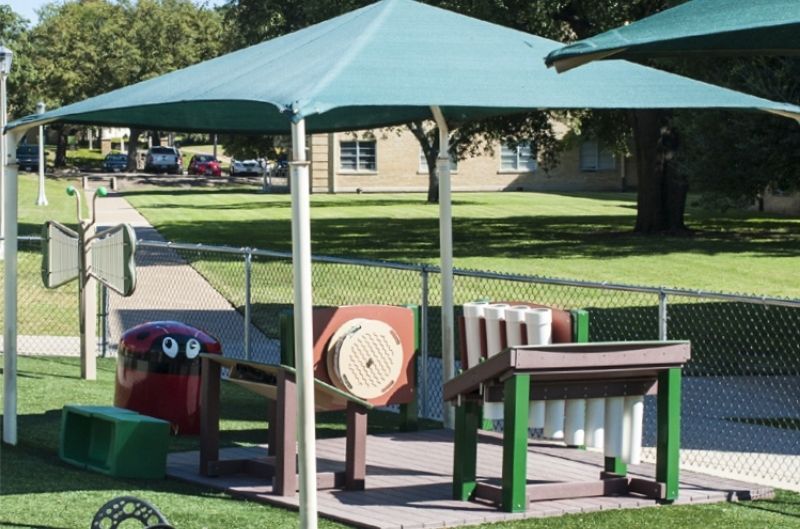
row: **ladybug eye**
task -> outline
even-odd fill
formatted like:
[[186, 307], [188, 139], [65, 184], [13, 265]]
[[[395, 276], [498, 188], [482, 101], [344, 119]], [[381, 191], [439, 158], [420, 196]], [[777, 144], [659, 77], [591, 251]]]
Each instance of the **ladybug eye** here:
[[172, 358], [176, 358], [179, 348], [178, 343], [171, 337], [165, 337], [162, 342], [162, 350], [168, 357]]
[[187, 341], [186, 348], [186, 355], [188, 359], [193, 359], [198, 356], [200, 352], [201, 346], [198, 340], [194, 338], [192, 338]]

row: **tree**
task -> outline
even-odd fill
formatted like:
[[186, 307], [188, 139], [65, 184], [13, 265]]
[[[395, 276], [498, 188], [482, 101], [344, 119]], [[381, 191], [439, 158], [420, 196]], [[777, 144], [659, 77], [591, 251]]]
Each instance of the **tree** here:
[[11, 117], [18, 117], [34, 112], [38, 95], [35, 89], [36, 83], [36, 72], [32, 65], [30, 31], [27, 20], [15, 12], [7, 5], [0, 5], [0, 43], [11, 49], [14, 54], [12, 71], [7, 80], [8, 96], [8, 112]]
[[[216, 11], [197, 6], [190, 0], [122, 0], [115, 2], [107, 0], [72, 0], [62, 3], [49, 3], [40, 11], [40, 22], [31, 31], [31, 40], [40, 89], [49, 108], [78, 101], [189, 65], [214, 56], [219, 52], [222, 35], [221, 17]], [[62, 125], [58, 130], [56, 165], [65, 164], [66, 136], [70, 128]], [[136, 149], [140, 131], [132, 130], [129, 145], [129, 164], [135, 167]]]
[[[692, 186], [706, 193], [706, 202], [724, 200], [750, 204], [768, 188], [774, 191], [800, 191], [800, 129], [795, 121], [759, 112], [732, 112], [715, 111], [700, 113], [679, 112], [676, 117], [677, 124], [684, 135], [693, 139], [683, 145], [678, 157], [680, 169]], [[800, 59], [793, 57], [747, 57], [685, 62], [682, 66], [690, 75], [703, 75], [705, 80], [774, 100], [800, 103]]]
[[[527, 0], [431, 0], [432, 4], [495, 23], [558, 40], [570, 40], [587, 37], [630, 20], [638, 19], [668, 6], [670, 0], [633, 0], [624, 3], [589, 0], [554, 0], [547, 2], [531, 2]], [[454, 130], [451, 154], [459, 158], [492, 150], [493, 141], [498, 140], [513, 144], [525, 141], [533, 142], [543, 168], [554, 167], [563, 144], [555, 141], [554, 118], [568, 122], [577, 130], [602, 132], [601, 143], [624, 146], [624, 138], [630, 137], [624, 114], [611, 112], [532, 112], [526, 115], [497, 118], [462, 125]], [[236, 39], [228, 44], [232, 49], [247, 44], [253, 44], [320, 21], [367, 3], [358, 1], [327, 2], [299, 1], [276, 2], [268, 0], [230, 0], [225, 16], [229, 24], [236, 29]], [[438, 131], [420, 122], [406, 124], [419, 143], [429, 168], [428, 202], [438, 202], [438, 175], [435, 162], [438, 152]], [[640, 174], [638, 180], [646, 182], [657, 174], [664, 174], [669, 165], [658, 164], [653, 160], [644, 160], [637, 167], [651, 169], [648, 174]], [[640, 148], [635, 151], [641, 155], [655, 155], [656, 150]], [[644, 126], [644, 121], [630, 120], [635, 127]], [[662, 186], [649, 186], [655, 194]], [[645, 134], [633, 134], [634, 138], [645, 138]], [[657, 167], [662, 169], [661, 173], [654, 172]], [[661, 195], [652, 198], [662, 201]], [[643, 222], [637, 226], [650, 226]], [[650, 211], [642, 208], [641, 214]], [[651, 230], [662, 229], [660, 225]], [[254, 25], [254, 20], [263, 22]]]

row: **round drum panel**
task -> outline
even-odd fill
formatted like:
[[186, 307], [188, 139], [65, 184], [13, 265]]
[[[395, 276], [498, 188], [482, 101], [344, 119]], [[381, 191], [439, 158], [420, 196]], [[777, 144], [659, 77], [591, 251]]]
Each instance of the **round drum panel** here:
[[403, 363], [403, 352], [400, 338], [391, 326], [381, 321], [357, 318], [344, 323], [332, 336], [326, 357], [329, 374], [335, 386], [363, 400], [375, 399], [384, 395], [394, 386], [401, 372]]

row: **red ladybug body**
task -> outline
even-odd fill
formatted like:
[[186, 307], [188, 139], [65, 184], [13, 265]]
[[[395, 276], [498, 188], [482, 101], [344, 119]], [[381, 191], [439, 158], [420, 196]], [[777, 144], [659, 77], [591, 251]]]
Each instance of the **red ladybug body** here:
[[118, 355], [115, 397], [115, 406], [133, 410], [146, 415], [169, 421], [175, 434], [197, 435], [200, 428], [199, 401], [200, 397], [200, 353], [210, 353], [221, 354], [221, 345], [219, 341], [205, 332], [180, 322], [172, 321], [161, 321], [141, 324], [126, 331], [120, 341]]

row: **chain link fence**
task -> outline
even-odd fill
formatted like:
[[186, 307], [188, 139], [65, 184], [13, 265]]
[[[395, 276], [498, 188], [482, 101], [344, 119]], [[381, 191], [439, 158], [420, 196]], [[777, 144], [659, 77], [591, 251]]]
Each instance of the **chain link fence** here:
[[[481, 299], [496, 301], [529, 301], [566, 309], [586, 309], [590, 316], [591, 341], [660, 340], [692, 340], [692, 360], [685, 369], [682, 422], [682, 465], [688, 468], [800, 490], [800, 301], [575, 281], [459, 270], [455, 271], [455, 304]], [[132, 297], [107, 296], [108, 304], [101, 303], [101, 354], [112, 355], [123, 330], [146, 321], [172, 318], [205, 329], [220, 338], [226, 355], [274, 363], [279, 359], [279, 315], [293, 306], [291, 254], [258, 250], [140, 241], [137, 257], [138, 288]], [[380, 303], [420, 305], [423, 317], [421, 354], [418, 361], [419, 411], [425, 418], [442, 418], [442, 380], [440, 308], [440, 279], [437, 267], [430, 266], [316, 257], [312, 268], [315, 306]], [[22, 354], [78, 354], [77, 294], [74, 284], [48, 291], [41, 286], [40, 242], [36, 237], [20, 240], [19, 349]], [[655, 440], [654, 400], [648, 397], [644, 433], [645, 447], [653, 447]], [[645, 456], [654, 459], [653, 449], [645, 449]]]

